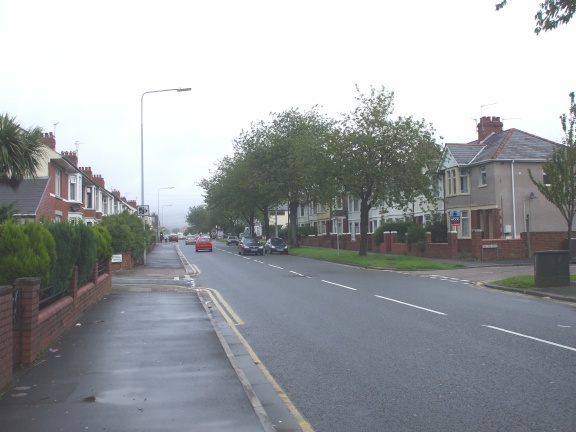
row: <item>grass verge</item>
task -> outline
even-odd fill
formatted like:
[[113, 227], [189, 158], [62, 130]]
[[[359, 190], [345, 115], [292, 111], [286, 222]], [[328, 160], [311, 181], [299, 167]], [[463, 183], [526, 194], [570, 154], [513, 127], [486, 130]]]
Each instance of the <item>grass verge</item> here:
[[[535, 289], [534, 275], [523, 275], [521, 276], [515, 276], [501, 280], [493, 282], [491, 282], [495, 285], [507, 287], [511, 288], [528, 289]], [[576, 281], [576, 275], [571, 275], [571, 281]]]
[[290, 248], [290, 254], [298, 256], [338, 263], [354, 265], [369, 268], [375, 268], [414, 271], [419, 270], [443, 270], [459, 268], [463, 268], [464, 265], [445, 262], [431, 260], [423, 258], [399, 255], [368, 254], [368, 256], [359, 256], [358, 252], [354, 251], [342, 250], [338, 251], [334, 249], [311, 247]]

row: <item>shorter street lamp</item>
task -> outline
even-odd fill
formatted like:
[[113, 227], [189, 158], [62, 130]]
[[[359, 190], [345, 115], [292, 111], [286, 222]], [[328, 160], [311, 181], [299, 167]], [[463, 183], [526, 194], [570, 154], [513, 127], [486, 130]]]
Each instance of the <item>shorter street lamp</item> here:
[[172, 204], [168, 204], [166, 205], [162, 205], [162, 221], [164, 221], [164, 207], [168, 207], [173, 205]]
[[[158, 218], [160, 215], [160, 190], [168, 189], [172, 189], [175, 187], [164, 187], [158, 189], [158, 207], [157, 205], [158, 211]], [[159, 240], [160, 238], [160, 221], [157, 221], [157, 236]]]

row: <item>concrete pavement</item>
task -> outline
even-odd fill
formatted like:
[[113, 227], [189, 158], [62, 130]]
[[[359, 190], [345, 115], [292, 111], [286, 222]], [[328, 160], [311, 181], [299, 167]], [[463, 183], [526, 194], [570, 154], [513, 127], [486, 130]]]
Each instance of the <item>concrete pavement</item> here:
[[0, 398], [0, 428], [1, 432], [73, 431], [88, 430], [133, 432], [154, 431], [245, 432], [300, 431], [305, 422], [297, 412], [292, 412], [264, 371], [250, 357], [250, 352], [205, 291], [195, 288], [192, 277], [198, 270], [184, 259], [175, 244], [156, 245], [147, 258], [147, 266], [114, 274], [112, 292], [92, 308], [41, 357], [34, 366], [16, 374], [13, 387]]

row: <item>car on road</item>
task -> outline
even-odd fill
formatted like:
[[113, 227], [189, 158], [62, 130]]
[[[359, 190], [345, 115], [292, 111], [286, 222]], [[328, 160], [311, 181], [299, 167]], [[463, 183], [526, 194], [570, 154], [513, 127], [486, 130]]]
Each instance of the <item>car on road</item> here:
[[239, 240], [237, 236], [231, 235], [229, 235], [226, 240], [226, 245], [230, 245], [235, 244], [233, 245], [238, 245]]
[[249, 237], [243, 237], [238, 244], [238, 253], [242, 255], [249, 254], [259, 255], [263, 255], [263, 247], [261, 243], [255, 238]]
[[186, 236], [185, 243], [185, 245], [195, 245], [196, 243], [196, 237], [190, 234], [191, 235]]
[[288, 254], [288, 246], [282, 238], [272, 237], [267, 240], [264, 247], [264, 252], [272, 254], [273, 253]]
[[169, 237], [169, 241], [172, 242], [178, 242], [179, 240], [178, 235], [176, 234], [170, 234]]
[[196, 240], [195, 247], [197, 252], [204, 250], [211, 252], [213, 251], [213, 247], [212, 240], [208, 237], [201, 237], [197, 239]]

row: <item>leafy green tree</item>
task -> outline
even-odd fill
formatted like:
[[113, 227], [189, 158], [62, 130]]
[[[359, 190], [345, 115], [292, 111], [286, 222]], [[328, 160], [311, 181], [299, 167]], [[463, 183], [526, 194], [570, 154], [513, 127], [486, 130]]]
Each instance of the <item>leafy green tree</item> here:
[[16, 213], [18, 212], [18, 208], [16, 206], [16, 201], [13, 201], [13, 202], [2, 205], [0, 205], [0, 224], [5, 222], [9, 219]]
[[80, 245], [79, 252], [76, 259], [75, 264], [78, 268], [78, 279], [80, 284], [85, 284], [90, 278], [97, 260], [98, 248], [97, 240], [91, 227], [83, 223], [79, 223], [73, 226], [78, 236]]
[[265, 175], [268, 182], [277, 191], [273, 204], [288, 204], [289, 214], [289, 241], [292, 247], [299, 247], [299, 242], [297, 230], [298, 206], [308, 202], [317, 201], [323, 203], [329, 203], [337, 193], [336, 185], [330, 176], [326, 166], [323, 162], [325, 138], [332, 129], [334, 121], [320, 114], [316, 106], [307, 111], [301, 112], [297, 109], [291, 109], [273, 115], [273, 119], [266, 129], [266, 138], [265, 142], [269, 147], [267, 156], [272, 163], [261, 168], [269, 171]]
[[[534, 31], [537, 35], [542, 31], [547, 31], [555, 29], [561, 24], [567, 24], [572, 18], [576, 10], [576, 0], [544, 0], [535, 16], [536, 26]], [[508, 0], [503, 0], [496, 4], [496, 10], [498, 11], [508, 4]]]
[[41, 164], [46, 147], [42, 140], [42, 130], [38, 127], [23, 129], [17, 122], [15, 117], [10, 117], [7, 113], [0, 115], [0, 181], [9, 185], [15, 189], [24, 178], [35, 177], [37, 170]]
[[36, 277], [40, 278], [42, 285], [46, 286], [51, 280], [51, 274], [56, 264], [56, 248], [54, 239], [45, 227], [36, 223], [17, 224], [9, 220], [5, 223], [0, 225], [0, 285], [12, 285], [18, 277]]
[[58, 222], [54, 223], [49, 223], [45, 226], [51, 234], [55, 241], [56, 247], [56, 253], [57, 259], [50, 279], [54, 292], [60, 292], [68, 288], [70, 281], [80, 248], [80, 239], [77, 232], [72, 224], [65, 222]]
[[340, 122], [334, 127], [333, 133], [327, 138], [325, 164], [331, 166], [331, 175], [344, 189], [346, 193], [360, 200], [360, 239], [359, 256], [367, 256], [368, 217], [370, 209], [382, 202], [391, 203], [403, 207], [416, 196], [422, 196], [430, 201], [434, 200], [434, 182], [429, 169], [436, 166], [440, 157], [440, 149], [436, 144], [432, 125], [427, 125], [424, 120], [417, 121], [410, 117], [400, 117], [392, 120], [394, 92], [386, 92], [384, 87], [379, 90], [372, 88], [369, 97], [362, 94], [358, 88], [357, 108], [349, 114], [345, 114]]
[[568, 115], [564, 114], [560, 115], [561, 124], [564, 134], [562, 145], [557, 147], [553, 152], [551, 158], [542, 164], [543, 170], [547, 174], [550, 184], [546, 185], [535, 179], [530, 169], [528, 171], [530, 178], [543, 196], [550, 202], [559, 209], [567, 224], [567, 238], [572, 239], [572, 227], [576, 211], [576, 145], [575, 141], [576, 115], [575, 92], [569, 93], [570, 99], [570, 107]]
[[127, 212], [103, 217], [101, 224], [107, 228], [112, 238], [112, 248], [114, 252], [129, 251], [134, 259], [143, 258], [145, 246], [154, 241], [155, 237], [155, 233], [149, 230], [149, 225], [143, 226], [141, 219], [135, 214], [131, 214]]
[[92, 228], [96, 239], [97, 245], [97, 258], [101, 261], [110, 259], [113, 253], [112, 248], [112, 238], [108, 230], [105, 226], [99, 225], [93, 225]]
[[189, 226], [193, 226], [194, 230], [198, 232], [210, 232], [211, 228], [211, 224], [208, 211], [205, 205], [197, 205], [199, 206], [190, 207], [186, 220]]

